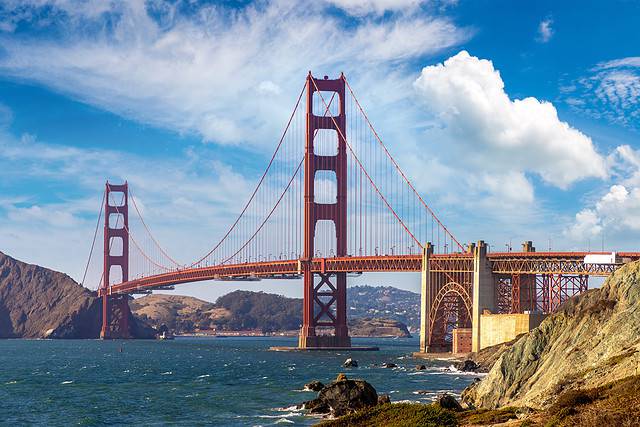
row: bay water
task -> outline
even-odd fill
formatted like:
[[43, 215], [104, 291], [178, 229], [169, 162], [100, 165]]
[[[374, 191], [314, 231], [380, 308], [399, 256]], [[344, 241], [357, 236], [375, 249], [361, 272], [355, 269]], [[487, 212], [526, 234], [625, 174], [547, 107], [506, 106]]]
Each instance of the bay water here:
[[[304, 384], [313, 380], [328, 383], [341, 373], [370, 382], [380, 394], [389, 394], [392, 401], [431, 402], [439, 393], [448, 392], [457, 395], [478, 376], [449, 369], [451, 362], [443, 360], [426, 361], [410, 357], [418, 348], [418, 339], [353, 339], [353, 345], [379, 346], [380, 352], [269, 352], [269, 346], [295, 346], [296, 338], [229, 337], [225, 338], [180, 338], [165, 341], [141, 340], [120, 341], [80, 340], [0, 340], [0, 423], [15, 425], [209, 425], [232, 426], [313, 425], [320, 418], [304, 415], [295, 405], [314, 398], [316, 393], [303, 390]], [[359, 362], [359, 368], [345, 368], [341, 365], [349, 356]], [[382, 368], [381, 363], [395, 363], [397, 368]], [[427, 370], [416, 370], [416, 364], [426, 364]]]

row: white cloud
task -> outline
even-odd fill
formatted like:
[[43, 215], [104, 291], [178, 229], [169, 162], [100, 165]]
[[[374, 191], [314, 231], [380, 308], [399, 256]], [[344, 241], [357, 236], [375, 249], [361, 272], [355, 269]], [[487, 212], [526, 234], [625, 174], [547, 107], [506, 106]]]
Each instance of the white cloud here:
[[479, 191], [487, 192], [492, 196], [492, 200], [488, 200], [489, 204], [494, 206], [501, 201], [507, 200], [521, 206], [530, 204], [534, 202], [534, 190], [533, 185], [529, 182], [524, 174], [520, 172], [511, 171], [504, 174], [481, 174], [480, 179], [477, 183]]
[[554, 34], [554, 29], [552, 28], [553, 22], [552, 18], [548, 17], [543, 20], [539, 23], [538, 30], [538, 35], [537, 40], [542, 43], [546, 43], [550, 41], [550, 40]]
[[640, 129], [640, 57], [626, 57], [602, 62], [596, 65], [589, 74], [564, 87], [565, 98], [564, 102], [571, 106], [574, 110], [582, 112], [599, 119], [605, 119], [611, 122], [630, 128]]
[[[66, 272], [79, 280], [80, 268], [84, 266], [100, 206], [100, 200], [106, 178], [117, 184], [127, 179], [147, 222], [162, 245], [181, 262], [187, 262], [205, 253], [222, 235], [238, 212], [255, 183], [220, 161], [204, 147], [199, 147], [199, 156], [183, 155], [168, 159], [150, 158], [107, 150], [94, 150], [42, 143], [33, 139], [18, 140], [0, 131], [0, 188], [4, 192], [0, 203], [0, 249], [10, 254]], [[133, 226], [135, 219], [132, 206], [129, 220]], [[50, 193], [45, 199], [40, 197], [43, 191]], [[143, 227], [137, 222], [138, 233]]]
[[640, 57], [625, 57], [627, 58], [622, 58], [608, 61], [598, 64], [597, 69], [605, 69], [623, 67], [640, 67]]
[[640, 76], [632, 72], [620, 70], [606, 73], [602, 75], [598, 84], [595, 89], [595, 94], [604, 104], [608, 104], [617, 110], [626, 110], [634, 107], [640, 100]]
[[512, 100], [505, 91], [501, 76], [490, 61], [471, 56], [465, 50], [440, 64], [425, 67], [414, 85], [424, 104], [442, 126], [440, 133], [448, 139], [446, 149], [452, 152], [452, 158], [471, 169], [481, 171], [485, 174], [493, 174], [491, 180], [484, 179], [486, 186], [521, 200], [531, 200], [532, 186], [525, 184], [525, 173], [534, 173], [549, 184], [565, 189], [575, 182], [587, 178], [604, 178], [607, 174], [605, 161], [597, 152], [590, 138], [559, 119], [555, 107], [550, 103], [532, 97]]
[[565, 231], [565, 235], [576, 241], [583, 241], [590, 238], [604, 235], [623, 243], [631, 243], [635, 247], [637, 239], [637, 234], [640, 230], [640, 152], [627, 145], [623, 145], [616, 148], [608, 158], [612, 173], [617, 183], [610, 186], [606, 193], [577, 213], [574, 220]]
[[[384, 21], [364, 17], [354, 25], [326, 13], [326, 5], [287, 1], [259, 3], [235, 10], [219, 6], [201, 6], [192, 14], [180, 13], [166, 1], [109, 3], [109, 9], [74, 14], [74, 1], [48, 2], [48, 6], [61, 8], [60, 19], [52, 20], [65, 29], [65, 37], [54, 39], [23, 38], [18, 35], [0, 35], [3, 53], [0, 57], [0, 73], [45, 85], [97, 106], [140, 121], [182, 132], [196, 132], [206, 140], [224, 144], [272, 144], [285, 122], [308, 70], [334, 75], [343, 70], [355, 84], [362, 77], [380, 82], [377, 90], [394, 80], [393, 74], [403, 69], [395, 64], [400, 60], [433, 54], [468, 39], [469, 31], [459, 28], [447, 18], [400, 14]], [[39, 21], [38, 7], [31, 5], [32, 15], [29, 19], [32, 24], [49, 25]]]
[[424, 0], [325, 0], [329, 3], [344, 10], [348, 13], [355, 16], [363, 16], [371, 13], [380, 15], [387, 11], [411, 11], [415, 9], [425, 2]]
[[616, 184], [610, 187], [609, 191], [596, 202], [594, 207], [584, 209], [576, 214], [575, 221], [568, 229], [567, 234], [576, 240], [597, 236], [604, 231], [608, 234], [612, 234], [628, 232], [640, 232], [640, 188], [626, 188], [625, 186]]
[[575, 222], [566, 230], [565, 234], [574, 240], [582, 242], [597, 236], [601, 233], [602, 227], [600, 219], [595, 211], [591, 209], [585, 209], [575, 214]]

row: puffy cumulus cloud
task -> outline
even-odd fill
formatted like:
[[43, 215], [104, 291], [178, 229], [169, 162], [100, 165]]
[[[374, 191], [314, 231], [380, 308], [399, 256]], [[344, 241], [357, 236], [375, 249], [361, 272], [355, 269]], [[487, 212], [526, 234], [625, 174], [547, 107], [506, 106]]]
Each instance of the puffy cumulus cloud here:
[[[607, 176], [605, 159], [597, 152], [591, 139], [559, 118], [556, 109], [552, 104], [532, 97], [512, 100], [506, 92], [500, 74], [493, 66], [491, 61], [480, 59], [463, 51], [440, 64], [425, 67], [414, 85], [425, 106], [434, 115], [449, 143], [443, 149], [451, 151], [451, 159], [483, 172], [495, 174], [496, 180], [503, 176], [498, 186], [490, 181], [486, 184], [497, 188], [512, 185], [514, 176], [519, 178], [514, 182], [522, 184], [527, 180], [524, 174], [535, 173], [544, 181], [564, 190], [575, 182], [589, 177], [603, 178]], [[509, 192], [515, 196], [531, 201], [528, 189], [522, 194], [518, 191]]]
[[574, 220], [565, 230], [565, 235], [576, 241], [580, 241], [604, 234], [621, 242], [627, 240], [640, 230], [640, 151], [634, 149], [628, 145], [623, 145], [618, 147], [609, 155], [608, 159], [616, 184], [609, 187], [608, 191], [576, 214]]
[[626, 57], [603, 62], [598, 64], [590, 70], [589, 74], [565, 85], [561, 89], [565, 95], [564, 102], [577, 111], [585, 113], [593, 117], [606, 120], [629, 128], [640, 129], [640, 57]]
[[626, 232], [640, 232], [640, 187], [628, 188], [623, 185], [616, 184], [610, 187], [609, 191], [597, 201], [592, 208], [585, 208], [576, 214], [574, 223], [569, 226], [565, 233], [574, 240], [580, 241], [597, 236], [604, 232], [608, 235], [619, 235]]
[[529, 182], [524, 174], [520, 172], [513, 171], [503, 174], [481, 174], [479, 180], [472, 181], [476, 186], [479, 191], [488, 193], [491, 197], [489, 204], [494, 206], [502, 200], [507, 200], [512, 202], [517, 205], [526, 204], [531, 204], [534, 200], [534, 190], [533, 185]]
[[[161, 0], [150, 2], [88, 2], [102, 5], [76, 12], [73, 0], [13, 2], [5, 7], [5, 15], [22, 16], [24, 25], [53, 27], [53, 31], [37, 33], [46, 35], [25, 37], [20, 34], [1, 34], [0, 74], [42, 84], [86, 102], [136, 120], [182, 132], [196, 132], [205, 140], [223, 144], [272, 144], [285, 123], [308, 70], [329, 74], [344, 71], [357, 86], [358, 78], [381, 81], [376, 90], [394, 83], [403, 69], [397, 65], [399, 60], [433, 54], [467, 39], [470, 32], [457, 26], [447, 17], [421, 14], [395, 14], [387, 20], [365, 17], [354, 22], [331, 14], [326, 4], [289, 1], [256, 2], [234, 9], [227, 6], [189, 5]], [[45, 19], [42, 13], [43, 8], [54, 11]], [[56, 39], [45, 36], [53, 33], [62, 35]], [[370, 3], [383, 7], [383, 2]]]

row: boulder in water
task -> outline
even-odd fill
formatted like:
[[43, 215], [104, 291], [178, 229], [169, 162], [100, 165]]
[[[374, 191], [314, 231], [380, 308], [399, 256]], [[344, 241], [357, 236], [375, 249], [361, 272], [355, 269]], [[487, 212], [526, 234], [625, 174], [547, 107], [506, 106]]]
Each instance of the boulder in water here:
[[354, 412], [363, 408], [374, 406], [378, 404], [378, 396], [374, 387], [366, 381], [357, 379], [353, 380], [344, 378], [344, 379], [337, 380], [325, 386], [319, 393], [317, 398], [303, 403], [303, 408], [314, 414], [330, 414], [333, 416], [340, 416]]
[[381, 366], [381, 367], [386, 368], [396, 368], [397, 366], [396, 364], [392, 363], [383, 363]]
[[423, 364], [420, 364], [416, 365], [416, 370], [426, 370], [426, 366]]
[[465, 372], [476, 372], [480, 369], [480, 365], [475, 362], [475, 361], [468, 359], [464, 361], [459, 363], [455, 366], [458, 370]]
[[357, 361], [352, 359], [353, 358], [347, 358], [343, 364], [344, 367], [358, 367], [358, 363]]
[[318, 399], [312, 399], [314, 400], [304, 401], [301, 408], [306, 410], [311, 414], [326, 414], [330, 413], [330, 409], [325, 402]]
[[322, 382], [318, 381], [310, 381], [312, 382], [305, 384], [304, 389], [304, 390], [318, 392], [324, 388], [324, 384]]

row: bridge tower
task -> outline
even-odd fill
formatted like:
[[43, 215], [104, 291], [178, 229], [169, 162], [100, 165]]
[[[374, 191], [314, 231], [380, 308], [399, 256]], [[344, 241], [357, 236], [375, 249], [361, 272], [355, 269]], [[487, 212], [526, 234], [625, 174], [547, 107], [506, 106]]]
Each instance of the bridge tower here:
[[[304, 282], [303, 324], [299, 337], [299, 348], [338, 347], [350, 347], [351, 341], [348, 332], [346, 316], [346, 273], [319, 273], [319, 283], [315, 283], [314, 274], [311, 270], [311, 263], [314, 256], [314, 240], [317, 222], [323, 220], [329, 220], [334, 223], [336, 236], [336, 257], [347, 256], [347, 165], [345, 97], [345, 81], [342, 75], [336, 80], [314, 78], [310, 72], [307, 78], [306, 87], [307, 102], [304, 171], [304, 247], [302, 263]], [[331, 171], [335, 173], [337, 192], [336, 203], [327, 204], [315, 202], [314, 193], [315, 175], [317, 171]], [[338, 98], [338, 115], [329, 116], [313, 111], [314, 94], [318, 92], [335, 92]], [[337, 154], [332, 156], [315, 154], [314, 141], [317, 131], [324, 129], [335, 130]], [[334, 335], [318, 335], [317, 327], [328, 327], [334, 329]], [[322, 95], [327, 103], [329, 98]]]
[[128, 215], [128, 182], [118, 185], [110, 184], [107, 180], [105, 192], [105, 203], [104, 210], [105, 214], [104, 233], [104, 267], [101, 293], [102, 297], [102, 325], [100, 335], [101, 339], [122, 338], [129, 338], [129, 320], [130, 312], [127, 295], [111, 295], [110, 280], [113, 267], [119, 267], [121, 272], [121, 282], [128, 282], [129, 264], [129, 243], [128, 232], [129, 228]]

